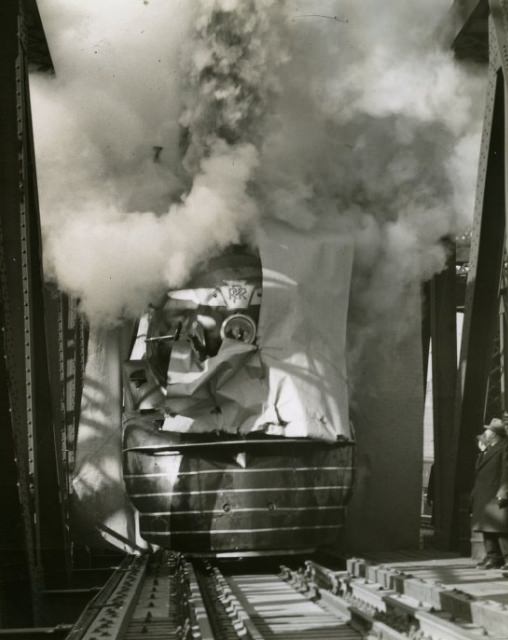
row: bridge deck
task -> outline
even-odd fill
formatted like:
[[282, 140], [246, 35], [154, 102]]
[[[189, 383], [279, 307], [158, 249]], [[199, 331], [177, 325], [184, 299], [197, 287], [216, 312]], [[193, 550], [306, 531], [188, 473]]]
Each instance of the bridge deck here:
[[[462, 638], [473, 638], [479, 635], [499, 639], [508, 637], [508, 572], [495, 569], [477, 569], [471, 559], [432, 551], [413, 552], [370, 553], [361, 559], [351, 558], [347, 560], [347, 571], [343, 580], [342, 595], [352, 603], [352, 614], [364, 619], [368, 617], [392, 622], [399, 618], [401, 628], [406, 632], [413, 625], [423, 634], [435, 639]], [[406, 619], [408, 629], [404, 629], [404, 615]]]

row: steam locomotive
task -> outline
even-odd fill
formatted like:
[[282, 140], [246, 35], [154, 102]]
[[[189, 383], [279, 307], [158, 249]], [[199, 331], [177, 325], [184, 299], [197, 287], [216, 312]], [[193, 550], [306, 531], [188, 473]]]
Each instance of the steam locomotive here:
[[[269, 272], [264, 270], [259, 253], [245, 245], [235, 245], [208, 261], [181, 290], [170, 291], [139, 321], [129, 360], [124, 364], [123, 472], [127, 493], [139, 516], [139, 532], [146, 541], [162, 547], [193, 554], [226, 556], [307, 552], [322, 547], [337, 545], [344, 522], [345, 509], [353, 483], [353, 441], [348, 435], [325, 439], [308, 435], [294, 435], [285, 416], [278, 412], [276, 401], [268, 412], [269, 385], [273, 385], [263, 351], [263, 298]], [[306, 371], [297, 372], [304, 384]]]

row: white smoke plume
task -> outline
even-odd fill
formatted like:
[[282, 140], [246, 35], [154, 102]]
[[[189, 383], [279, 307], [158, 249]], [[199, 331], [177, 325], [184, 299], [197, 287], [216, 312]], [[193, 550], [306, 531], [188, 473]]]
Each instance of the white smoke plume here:
[[32, 77], [32, 90], [46, 267], [64, 290], [81, 298], [84, 310], [95, 322], [109, 323], [124, 315], [137, 315], [159, 290], [182, 283], [198, 261], [232, 242], [252, 236], [265, 215], [309, 231], [337, 217], [357, 246], [352, 317], [358, 327], [374, 326], [384, 312], [389, 316], [408, 288], [443, 268], [445, 257], [439, 239], [462, 229], [472, 214], [485, 71], [457, 64], [435, 36], [449, 9], [448, 1], [364, 0], [178, 0], [111, 1], [38, 0], [56, 69], [56, 78]]
[[482, 118], [485, 69], [455, 62], [451, 49], [442, 47], [437, 38], [452, 3], [432, 0], [423, 3], [392, 0], [381, 5], [374, 0], [329, 2], [293, 2], [291, 59], [284, 69], [284, 87], [263, 138], [260, 167], [264, 210], [308, 230], [330, 215], [340, 217], [345, 230], [355, 241], [356, 253], [349, 332], [350, 363], [370, 335], [389, 330], [402, 335], [411, 324], [403, 303], [409, 291], [444, 267], [446, 256], [440, 240], [466, 227], [472, 218]]

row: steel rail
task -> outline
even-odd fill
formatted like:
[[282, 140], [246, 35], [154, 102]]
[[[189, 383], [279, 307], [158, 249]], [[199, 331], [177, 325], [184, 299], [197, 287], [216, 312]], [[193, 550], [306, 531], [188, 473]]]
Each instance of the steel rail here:
[[[233, 571], [217, 563], [199, 562], [194, 559], [193, 563], [208, 611], [211, 626], [217, 638], [260, 640], [276, 637], [281, 640], [293, 640], [305, 638], [309, 640], [323, 640], [340, 637], [344, 640], [358, 640], [359, 634], [348, 626], [349, 616], [342, 611], [321, 606], [317, 588], [305, 579], [294, 580], [293, 572], [283, 572], [280, 576], [275, 570], [262, 573], [249, 571], [243, 572], [242, 565], [232, 565]], [[304, 574], [294, 573], [299, 576]]]
[[147, 563], [147, 557], [139, 557], [131, 556], [126, 558], [107, 581], [102, 589], [84, 610], [66, 640], [96, 640], [101, 637], [120, 638], [125, 630], [132, 610], [143, 581]]
[[90, 603], [68, 636], [66, 640], [138, 640], [159, 638], [181, 640], [261, 640], [276, 637], [280, 640], [327, 640], [333, 638], [344, 640], [358, 640], [359, 634], [348, 626], [348, 617], [342, 610], [332, 611], [328, 606], [321, 606], [319, 595], [307, 563], [299, 573], [285, 568], [280, 574], [275, 561], [271, 561], [268, 569], [262, 572], [246, 559], [235, 563], [194, 558], [186, 560], [182, 554], [160, 551], [150, 556], [129, 557], [120, 565], [101, 591]]

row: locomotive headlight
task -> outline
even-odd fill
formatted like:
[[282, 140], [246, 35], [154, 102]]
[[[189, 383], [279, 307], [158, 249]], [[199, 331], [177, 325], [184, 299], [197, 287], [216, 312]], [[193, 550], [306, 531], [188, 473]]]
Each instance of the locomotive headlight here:
[[243, 314], [233, 314], [225, 319], [221, 327], [220, 334], [222, 339], [228, 338], [250, 344], [254, 343], [256, 336], [256, 324], [250, 316]]

